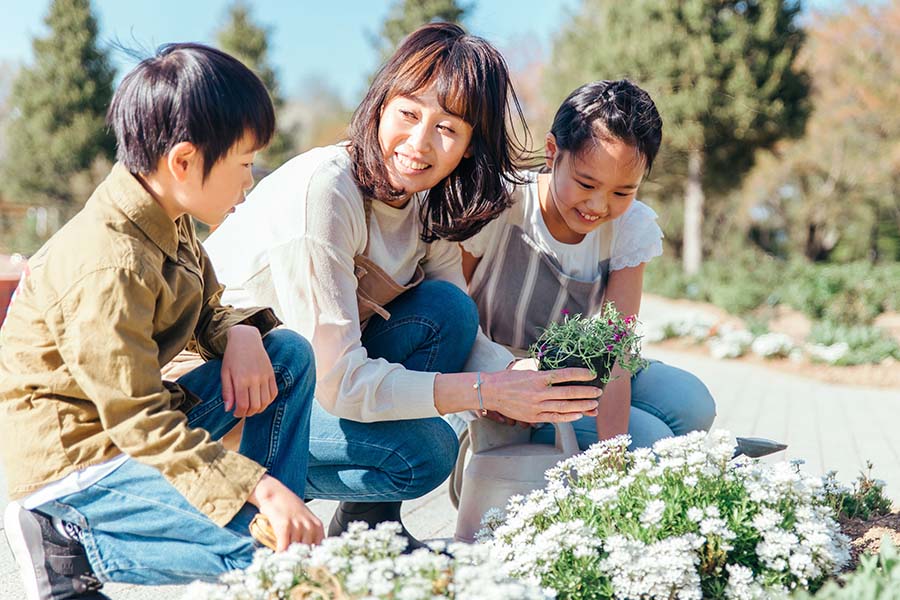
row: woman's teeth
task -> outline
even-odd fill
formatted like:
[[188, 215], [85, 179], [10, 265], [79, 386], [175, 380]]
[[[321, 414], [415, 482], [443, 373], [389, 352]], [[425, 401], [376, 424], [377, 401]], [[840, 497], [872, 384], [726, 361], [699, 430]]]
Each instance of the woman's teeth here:
[[397, 161], [403, 166], [410, 169], [417, 170], [423, 170], [429, 167], [429, 165], [425, 163], [421, 163], [413, 160], [400, 154], [396, 154]]

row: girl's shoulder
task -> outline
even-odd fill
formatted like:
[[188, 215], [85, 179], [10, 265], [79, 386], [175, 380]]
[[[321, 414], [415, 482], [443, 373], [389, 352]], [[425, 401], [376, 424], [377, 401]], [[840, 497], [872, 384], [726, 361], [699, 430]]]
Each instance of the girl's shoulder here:
[[626, 212], [616, 220], [610, 268], [614, 270], [636, 266], [662, 254], [663, 249], [662, 244], [663, 233], [657, 222], [658, 215], [651, 207], [636, 199]]

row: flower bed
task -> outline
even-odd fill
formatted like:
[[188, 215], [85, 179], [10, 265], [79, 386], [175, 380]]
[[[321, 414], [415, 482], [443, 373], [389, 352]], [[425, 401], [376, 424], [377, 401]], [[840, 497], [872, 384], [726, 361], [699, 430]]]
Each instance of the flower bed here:
[[789, 462], [771, 466], [749, 460], [731, 459], [735, 441], [726, 433], [696, 434], [662, 440], [651, 450], [627, 452], [628, 436], [597, 444], [548, 472], [548, 487], [511, 500], [505, 515], [498, 511], [488, 517], [482, 539], [499, 553], [509, 575], [556, 590], [560, 598], [755, 598], [801, 588], [814, 590], [849, 562], [849, 541], [841, 532], [828, 503], [822, 479], [805, 474]]
[[363, 523], [353, 523], [342, 537], [329, 538], [316, 548], [294, 543], [287, 551], [276, 554], [266, 549], [258, 551], [251, 566], [245, 570], [232, 572], [224, 576], [219, 584], [195, 583], [187, 589], [184, 600], [333, 600], [382, 599], [409, 600], [441, 598], [464, 600], [535, 600], [548, 598], [546, 593], [534, 585], [509, 578], [492, 558], [488, 546], [452, 544], [446, 549], [438, 545], [431, 550], [420, 549], [409, 555], [400, 554], [408, 541], [399, 535], [399, 523], [381, 523], [372, 531]]
[[[841, 531], [835, 516], [882, 514], [887, 508], [880, 483], [865, 474], [852, 488], [839, 485], [832, 473], [822, 479], [803, 473], [798, 462], [767, 464], [744, 458], [732, 459], [734, 440], [726, 431], [664, 439], [651, 450], [627, 451], [627, 435], [599, 444], [549, 470], [547, 488], [511, 499], [505, 511], [489, 511], [478, 545], [452, 544], [400, 555], [405, 543], [396, 524], [382, 524], [372, 531], [357, 523], [342, 537], [327, 539], [319, 548], [295, 545], [280, 555], [261, 549], [250, 568], [226, 575], [220, 585], [194, 584], [185, 598], [205, 600], [395, 599], [613, 599], [778, 598], [798, 594], [807, 599], [850, 563], [849, 540]], [[864, 559], [855, 585], [891, 587], [900, 599], [899, 568], [887, 577]], [[816, 598], [848, 598], [827, 585]]]

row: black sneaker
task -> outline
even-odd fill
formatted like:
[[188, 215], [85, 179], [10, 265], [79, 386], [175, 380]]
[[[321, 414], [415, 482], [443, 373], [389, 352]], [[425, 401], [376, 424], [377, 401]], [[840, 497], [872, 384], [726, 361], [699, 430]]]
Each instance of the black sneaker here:
[[5, 510], [4, 522], [7, 541], [17, 561], [23, 580], [27, 600], [110, 600], [98, 590], [103, 586], [93, 572], [82, 544], [62, 534], [53, 526], [50, 517], [37, 511], [23, 509], [17, 502], [11, 502]]

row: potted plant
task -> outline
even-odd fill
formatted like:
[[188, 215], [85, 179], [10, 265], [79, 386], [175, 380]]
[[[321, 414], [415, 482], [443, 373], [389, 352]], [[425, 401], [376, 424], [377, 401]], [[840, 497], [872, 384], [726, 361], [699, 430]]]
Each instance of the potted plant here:
[[[612, 302], [607, 302], [599, 315], [592, 317], [583, 317], [579, 314], [571, 316], [564, 310], [563, 320], [550, 325], [530, 348], [530, 355], [538, 361], [540, 371], [571, 367], [582, 367], [590, 369], [595, 375], [595, 380], [577, 383], [602, 388], [612, 379], [611, 370], [616, 363], [625, 370], [633, 374], [645, 367], [647, 363], [640, 355], [640, 336], [635, 332], [637, 321], [634, 315], [622, 316]], [[572, 385], [576, 382], [569, 382], [565, 385]]]

